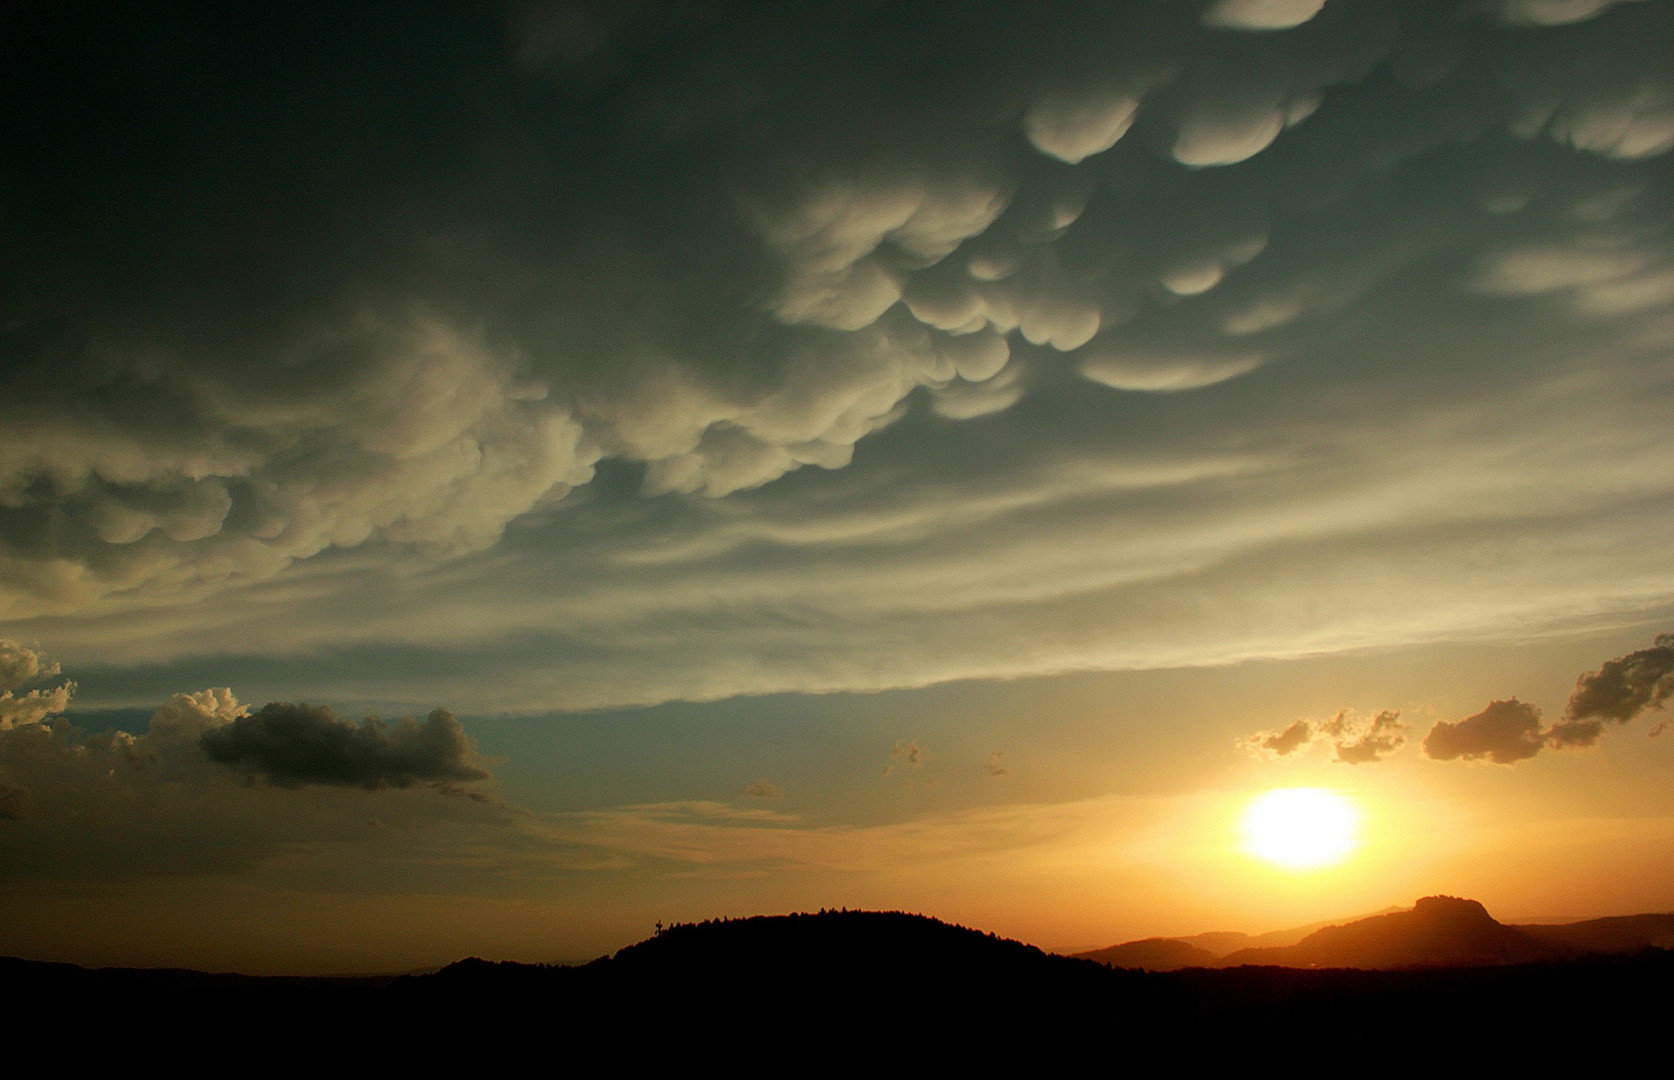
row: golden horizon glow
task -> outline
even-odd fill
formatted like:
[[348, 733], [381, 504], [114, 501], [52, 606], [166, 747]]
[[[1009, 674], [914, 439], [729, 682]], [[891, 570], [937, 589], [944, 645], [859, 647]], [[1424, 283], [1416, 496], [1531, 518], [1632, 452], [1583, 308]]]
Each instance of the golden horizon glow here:
[[1268, 791], [1250, 802], [1241, 820], [1245, 852], [1264, 861], [1299, 871], [1341, 864], [1358, 845], [1359, 812], [1348, 799], [1330, 790], [1317, 788], [1287, 788]]

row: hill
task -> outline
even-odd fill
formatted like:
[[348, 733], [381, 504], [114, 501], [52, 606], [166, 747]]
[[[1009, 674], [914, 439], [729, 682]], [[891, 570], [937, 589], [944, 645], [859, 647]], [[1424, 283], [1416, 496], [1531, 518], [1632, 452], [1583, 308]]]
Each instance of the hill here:
[[[489, 1061], [552, 1060], [553, 1066], [689, 1068], [700, 1062], [725, 1061], [737, 1068], [879, 1069], [1020, 1066], [1083, 1061], [1089, 1046], [1155, 1065], [1247, 1065], [1260, 1048], [1302, 1044], [1319, 1061], [1366, 1053], [1367, 1018], [1414, 1018], [1458, 1032], [1449, 1061], [1547, 1061], [1552, 1049], [1531, 1021], [1562, 1001], [1565, 1030], [1658, 1031], [1674, 976], [1674, 952], [1656, 950], [1567, 961], [1508, 962], [1538, 937], [1497, 923], [1472, 901], [1428, 897], [1412, 910], [1321, 930], [1271, 955], [1411, 959], [1416, 941], [1464, 959], [1465, 966], [1419, 966], [1393, 970], [1251, 966], [1159, 973], [1125, 970], [1053, 954], [987, 933], [900, 912], [834, 911], [681, 924], [583, 966], [464, 960], [432, 974], [381, 980], [269, 979], [175, 971], [88, 970], [66, 965], [0, 960], [0, 981], [13, 1001], [36, 1004], [27, 1017], [32, 1038], [72, 1040], [82, 1054], [120, 1053], [189, 1017], [197, 1046], [219, 1054], [259, 1045], [265, 1061], [335, 1061], [386, 1068], [393, 1064], [486, 1068]], [[1418, 1038], [1378, 1046], [1379, 1061], [1433, 1062], [1434, 1043]], [[1666, 927], [1662, 916], [1612, 929], [1618, 942], [1647, 926]]]
[[1652, 914], [1580, 921], [1566, 924], [1509, 926], [1496, 921], [1478, 901], [1444, 896], [1421, 898], [1411, 910], [1398, 910], [1338, 924], [1325, 924], [1285, 945], [1249, 945], [1219, 952], [1198, 946], [1207, 940], [1223, 946], [1230, 938], [1261, 941], [1241, 935], [1205, 935], [1176, 939], [1144, 939], [1076, 955], [1108, 965], [1156, 971], [1253, 965], [1299, 968], [1384, 969], [1522, 964], [1573, 960], [1589, 954], [1626, 954], [1652, 948], [1674, 948], [1674, 914]]

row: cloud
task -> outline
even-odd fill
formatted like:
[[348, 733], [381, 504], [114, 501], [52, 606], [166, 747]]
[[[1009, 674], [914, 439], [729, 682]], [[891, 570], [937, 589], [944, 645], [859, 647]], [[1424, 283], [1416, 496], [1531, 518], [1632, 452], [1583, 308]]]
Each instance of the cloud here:
[[[438, 799], [426, 789], [395, 790], [405, 775], [383, 760], [384, 776], [374, 777], [362, 762], [354, 787], [325, 786], [301, 800], [277, 780], [255, 785], [204, 753], [203, 740], [252, 717], [225, 688], [173, 696], [155, 710], [144, 733], [84, 730], [64, 719], [0, 731], [0, 815], [10, 840], [0, 846], [0, 872], [10, 881], [88, 881], [233, 873], [255, 867], [284, 852], [305, 859], [321, 845], [387, 851], [414, 844], [414, 829], [427, 834], [431, 857], [439, 857], [460, 835], [453, 830], [501, 827], [510, 819], [503, 805], [484, 799]], [[342, 749], [327, 736], [319, 753], [291, 771], [345, 772]], [[401, 822], [397, 827], [372, 830], [366, 824], [373, 819]], [[409, 759], [426, 756], [422, 747], [405, 746]], [[382, 779], [385, 790], [369, 791], [365, 781]]]
[[369, 790], [427, 784], [449, 791], [455, 785], [489, 779], [489, 772], [481, 768], [458, 721], [446, 710], [436, 709], [422, 722], [410, 717], [389, 723], [372, 716], [360, 723], [340, 718], [328, 707], [274, 702], [203, 732], [199, 740], [204, 752], [213, 760], [286, 788], [314, 784], [360, 787]]
[[1298, 752], [1316, 741], [1331, 744], [1336, 762], [1351, 764], [1375, 762], [1405, 745], [1407, 729], [1396, 710], [1383, 710], [1370, 717], [1364, 717], [1350, 710], [1342, 710], [1325, 720], [1299, 719], [1278, 732], [1260, 732], [1238, 741], [1241, 748], [1259, 757], [1285, 757]]
[[59, 665], [41, 652], [7, 639], [0, 638], [0, 732], [24, 725], [41, 723], [47, 718], [64, 712], [74, 691], [74, 683], [66, 682], [56, 687], [33, 689], [20, 695], [14, 692], [30, 683], [55, 677], [61, 674]]
[[[16, 285], [0, 324], [0, 388], [13, 405], [0, 468], [0, 616], [111, 675], [141, 666], [158, 689], [223, 680], [202, 658], [235, 647], [282, 678], [271, 693], [527, 711], [783, 690], [868, 689], [985, 675], [1224, 662], [1548, 628], [1578, 611], [1608, 619], [1674, 594], [1651, 508], [1671, 493], [1657, 387], [1672, 280], [1660, 183], [1668, 135], [1667, 5], [1642, 3], [1350, 4], [1230, 2], [1051, 6], [996, 2], [911, 18], [900, 5], [798, 4], [763, 20], [720, 6], [518, 4], [509, 24], [402, 12], [407, 34], [376, 34], [380, 19], [158, 26], [138, 16], [28, 38], [16, 80], [22, 146], [7, 168]], [[189, 93], [207, 71], [222, 79], [215, 119]], [[322, 688], [299, 657], [346, 658]], [[263, 55], [273, 66], [226, 71], [225, 55]], [[1481, 558], [1518, 536], [1515, 559]]]
[[1658, 634], [1653, 646], [1606, 662], [1598, 671], [1581, 675], [1566, 708], [1566, 717], [1579, 720], [1597, 718], [1623, 723], [1629, 722], [1648, 709], [1659, 709], [1674, 693], [1674, 634]]
[[1305, 719], [1298, 719], [1279, 732], [1261, 732], [1240, 740], [1240, 745], [1251, 752], [1259, 754], [1264, 753], [1279, 757], [1289, 756], [1311, 741], [1314, 734], [1313, 722]]
[[1618, 3], [1635, 2], [1635, 0], [1497, 0], [1495, 6], [1505, 20], [1512, 23], [1539, 26], [1555, 26], [1591, 19]]
[[930, 756], [926, 749], [915, 740], [902, 739], [895, 742], [889, 754], [890, 762], [883, 767], [881, 774], [885, 777], [892, 776], [899, 767], [920, 768]]
[[755, 798], [770, 799], [781, 799], [784, 794], [783, 788], [765, 779], [759, 779], [744, 789], [744, 794]]
[[1315, 16], [1324, 5], [1324, 0], [1216, 0], [1204, 10], [1203, 21], [1206, 26], [1234, 29], [1255, 30], [1288, 29], [1302, 24]]
[[898, 761], [912, 767], [920, 767], [928, 757], [927, 751], [915, 740], [897, 740], [890, 752], [891, 761]]
[[1539, 708], [1514, 699], [1491, 702], [1483, 711], [1456, 722], [1439, 721], [1431, 730], [1422, 744], [1425, 755], [1436, 760], [1472, 760], [1485, 758], [1499, 764], [1510, 764], [1536, 756], [1545, 743], [1546, 736], [1541, 726]]
[[1607, 724], [1626, 724], [1650, 709], [1660, 709], [1674, 693], [1674, 634], [1658, 634], [1653, 646], [1608, 661], [1597, 671], [1581, 675], [1566, 708], [1564, 718], [1552, 726], [1548, 736], [1554, 747], [1587, 746], [1596, 742]]
[[43, 653], [10, 640], [0, 638], [0, 692], [9, 692], [35, 681], [60, 675], [60, 667]]
[[1399, 711], [1385, 710], [1379, 712], [1368, 720], [1353, 718], [1346, 711], [1337, 713], [1322, 729], [1324, 734], [1336, 740], [1336, 759], [1342, 763], [1355, 764], [1377, 761], [1383, 756], [1398, 750], [1406, 742], [1407, 728], [1399, 719]]
[[1009, 776], [1011, 771], [1004, 761], [1004, 755], [999, 751], [994, 751], [988, 757], [985, 764], [987, 775], [991, 778], [998, 778]]
[[[1542, 748], [1561, 749], [1594, 746], [1609, 725], [1626, 724], [1651, 709], [1660, 709], [1674, 693], [1674, 634], [1658, 634], [1652, 646], [1605, 662], [1597, 671], [1581, 674], [1561, 719], [1542, 730], [1538, 708], [1516, 700], [1494, 702], [1481, 713], [1455, 723], [1439, 722], [1423, 742], [1426, 755], [1440, 760], [1486, 758], [1505, 765], [1535, 756]], [[1659, 734], [1661, 723], [1649, 733]]]

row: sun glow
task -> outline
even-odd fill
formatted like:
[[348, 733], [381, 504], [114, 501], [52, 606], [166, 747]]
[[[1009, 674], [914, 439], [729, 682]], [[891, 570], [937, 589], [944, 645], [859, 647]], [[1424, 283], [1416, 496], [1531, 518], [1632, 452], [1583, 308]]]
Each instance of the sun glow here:
[[1329, 790], [1314, 788], [1273, 789], [1250, 802], [1242, 818], [1245, 852], [1257, 858], [1295, 869], [1322, 867], [1342, 862], [1357, 844], [1359, 813], [1347, 799]]

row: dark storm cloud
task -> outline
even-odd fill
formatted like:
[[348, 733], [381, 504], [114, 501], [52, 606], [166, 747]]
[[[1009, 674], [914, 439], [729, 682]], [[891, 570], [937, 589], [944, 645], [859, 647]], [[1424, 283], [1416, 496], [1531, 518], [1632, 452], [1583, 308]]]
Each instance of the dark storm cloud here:
[[[196, 653], [414, 650], [442, 663], [358, 673], [424, 700], [455, 689], [433, 671], [464, 668], [475, 701], [521, 710], [785, 689], [880, 687], [981, 674], [1210, 662], [1418, 638], [1593, 604], [1611, 611], [1672, 588], [1648, 522], [1668, 497], [1656, 369], [1674, 286], [1665, 188], [1674, 117], [1667, 4], [1565, 0], [1416, 4], [1251, 0], [1158, 4], [554, 3], [444, 9], [244, 7], [178, 20], [136, 11], [14, 18], [0, 79], [10, 111], [0, 151], [0, 389], [12, 405], [0, 458], [0, 618], [54, 618], [80, 654], [123, 665]], [[1532, 530], [1545, 538], [1512, 565], [1479, 554]], [[354, 614], [320, 615], [325, 595], [354, 595]], [[230, 588], [262, 604], [214, 604]]]
[[370, 790], [426, 784], [447, 785], [486, 780], [490, 774], [478, 765], [460, 723], [444, 709], [433, 710], [423, 722], [407, 717], [390, 724], [372, 716], [360, 723], [338, 717], [329, 707], [275, 702], [203, 733], [199, 743], [209, 758], [286, 787], [319, 784], [361, 787]]

